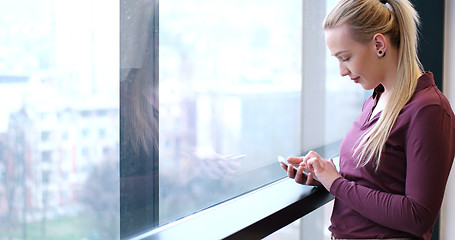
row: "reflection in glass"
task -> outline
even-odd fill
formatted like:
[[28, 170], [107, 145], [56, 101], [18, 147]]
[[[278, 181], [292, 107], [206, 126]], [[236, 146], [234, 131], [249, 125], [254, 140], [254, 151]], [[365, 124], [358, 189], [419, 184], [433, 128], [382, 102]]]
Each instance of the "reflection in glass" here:
[[158, 226], [158, 141], [158, 104], [157, 45], [158, 35], [154, 28], [158, 22], [158, 1], [143, 0], [137, 1], [126, 1], [121, 1], [120, 28], [120, 132], [120, 225], [121, 239]]
[[276, 160], [278, 155], [298, 154], [300, 150], [301, 51], [301, 3], [297, 1], [273, 1], [269, 0], [241, 1], [214, 1], [206, 0], [176, 1], [160, 1], [159, 75], [160, 81], [159, 149], [160, 163], [160, 224], [166, 223], [190, 214], [268, 183], [285, 175]]

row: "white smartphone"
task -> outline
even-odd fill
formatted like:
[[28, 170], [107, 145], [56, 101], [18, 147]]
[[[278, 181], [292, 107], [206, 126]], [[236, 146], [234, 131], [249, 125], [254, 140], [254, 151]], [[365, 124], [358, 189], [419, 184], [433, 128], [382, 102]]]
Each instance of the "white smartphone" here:
[[[282, 163], [287, 167], [289, 167], [289, 162], [288, 164], [287, 159], [282, 156], [278, 156], [278, 162]], [[290, 163], [297, 172], [298, 168], [300, 166], [294, 163]]]
[[[298, 165], [294, 163], [289, 163], [286, 158], [285, 158], [282, 156], [278, 156], [278, 162], [282, 163], [286, 166], [289, 167], [289, 165], [293, 166], [293, 168], [297, 171], [299, 166], [300, 165]], [[306, 175], [308, 175], [311, 171], [305, 169], [304, 168], [302, 172]], [[315, 176], [313, 173], [313, 178], [316, 180], [318, 180]]]

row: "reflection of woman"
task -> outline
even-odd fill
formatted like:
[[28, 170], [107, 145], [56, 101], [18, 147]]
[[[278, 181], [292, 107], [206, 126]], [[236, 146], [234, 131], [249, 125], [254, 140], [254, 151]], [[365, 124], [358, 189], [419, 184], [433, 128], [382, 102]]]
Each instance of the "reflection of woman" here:
[[121, 106], [120, 117], [121, 121], [120, 130], [120, 203], [121, 225], [121, 236], [124, 237], [157, 225], [158, 221], [158, 145], [158, 111], [156, 107], [150, 103], [150, 99], [151, 91], [150, 87], [151, 83], [146, 81], [140, 76], [140, 70], [132, 69], [126, 81], [121, 83]]
[[[303, 184], [315, 184], [314, 177], [318, 178], [321, 184], [336, 197], [329, 230], [333, 233], [333, 239], [376, 239], [393, 238], [416, 239], [430, 239], [433, 227], [438, 215], [455, 152], [455, 117], [447, 100], [434, 84], [432, 73], [422, 71], [417, 55], [417, 15], [411, 4], [406, 0], [341, 0], [326, 18], [324, 25], [327, 46], [334, 57], [339, 60], [340, 74], [349, 77], [365, 89], [374, 89], [372, 96], [365, 102], [360, 116], [354, 123], [343, 142], [340, 151], [340, 173], [332, 162], [324, 160], [314, 151], [301, 158], [292, 157], [287, 160], [301, 165], [297, 173], [291, 168], [282, 167], [288, 171], [288, 176]], [[305, 177], [302, 173], [303, 168], [314, 172]]]
[[145, 0], [139, 3], [126, 1], [122, 4], [121, 45], [121, 72], [120, 95], [120, 226], [121, 238], [133, 235], [158, 225], [158, 112], [158, 88], [157, 67], [154, 63], [157, 53], [154, 42], [158, 36], [153, 30], [156, 17], [154, 9], [158, 8], [153, 1]]

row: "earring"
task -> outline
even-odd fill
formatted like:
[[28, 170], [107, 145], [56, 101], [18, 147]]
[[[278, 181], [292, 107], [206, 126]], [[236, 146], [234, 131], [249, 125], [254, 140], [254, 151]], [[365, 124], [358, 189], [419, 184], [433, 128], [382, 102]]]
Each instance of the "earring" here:
[[385, 51], [384, 54], [382, 50], [379, 50], [378, 53], [379, 57], [384, 57], [385, 55]]
[[380, 50], [378, 51], [379, 55], [382, 55], [383, 51], [382, 53], [382, 50]]

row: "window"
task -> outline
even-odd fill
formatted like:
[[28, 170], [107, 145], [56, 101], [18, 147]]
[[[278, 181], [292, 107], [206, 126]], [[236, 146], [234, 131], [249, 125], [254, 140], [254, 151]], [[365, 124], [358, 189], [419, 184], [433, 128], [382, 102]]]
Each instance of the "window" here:
[[[159, 93], [159, 130], [160, 142], [167, 143], [159, 148], [160, 160], [160, 224], [169, 222], [271, 182], [284, 175], [276, 160], [278, 155], [292, 155], [300, 152], [300, 128], [302, 52], [302, 3], [298, 1], [226, 1], [222, 3], [202, 0], [186, 1], [160, 1], [159, 38]], [[179, 177], [174, 177], [177, 168]]]
[[[365, 97], [353, 84], [339, 78], [335, 59], [331, 59], [326, 52], [320, 23], [332, 1], [253, 0], [249, 1], [171, 0], [161, 1], [153, 0], [121, 1], [117, 3], [105, 0], [91, 1], [20, 1], [3, 1], [0, 11], [0, 25], [4, 35], [0, 40], [0, 101], [11, 103], [0, 110], [0, 238], [38, 239], [42, 238], [113, 239], [132, 235], [168, 224], [276, 181], [286, 176], [276, 161], [278, 155], [298, 155], [310, 149], [339, 142]], [[341, 105], [353, 107], [339, 113]], [[72, 231], [56, 231], [57, 227]]]
[[90, 129], [86, 128], [83, 128], [81, 132], [81, 136], [84, 138], [88, 138], [90, 133]]
[[106, 129], [102, 128], [98, 129], [98, 136], [101, 140], [102, 139], [106, 137]]
[[46, 151], [42, 151], [41, 154], [41, 161], [44, 162], [51, 162], [52, 158], [52, 152], [47, 150]]
[[41, 141], [45, 142], [48, 141], [49, 141], [51, 134], [51, 132], [47, 131], [43, 131], [41, 134]]
[[45, 184], [49, 184], [50, 180], [50, 172], [48, 171], [43, 171], [42, 174], [42, 183]]
[[[187, 1], [160, 1], [159, 8], [156, 1], [121, 2], [121, 45], [120, 110], [121, 114], [120, 157], [121, 233], [127, 236], [166, 224], [275, 181], [286, 175], [276, 162], [278, 155], [297, 155], [313, 148], [338, 143], [359, 112], [365, 96], [363, 91], [349, 81], [340, 79], [336, 60], [326, 50], [321, 24], [328, 10], [336, 1], [233, 1], [217, 2], [202, 0]], [[139, 115], [134, 108], [143, 109]]]
[[[0, 26], [3, 36], [0, 40], [0, 99], [3, 103], [0, 114], [0, 239], [119, 239], [118, 146], [118, 23], [118, 2], [105, 0], [93, 1], [86, 0], [76, 1], [63, 0], [55, 1], [40, 0], [34, 1], [0, 1]], [[80, 134], [93, 128], [97, 121], [102, 121], [106, 133], [113, 133], [111, 137], [100, 142], [97, 134], [88, 134], [83, 138]], [[84, 158], [81, 153], [86, 145], [93, 149], [112, 148], [115, 153], [98, 155], [88, 159]], [[96, 115], [91, 112], [101, 113]]]

